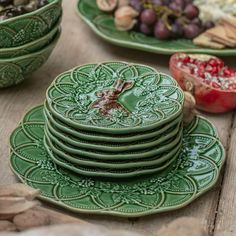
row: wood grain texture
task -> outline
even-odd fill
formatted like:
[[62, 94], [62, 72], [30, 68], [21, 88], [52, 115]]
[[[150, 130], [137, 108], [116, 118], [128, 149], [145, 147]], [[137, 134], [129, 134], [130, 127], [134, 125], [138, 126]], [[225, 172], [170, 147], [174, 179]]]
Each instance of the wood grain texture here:
[[[31, 108], [36, 105], [43, 103], [45, 96], [46, 89], [55, 77], [60, 73], [81, 64], [106, 61], [119, 60], [146, 64], [152, 66], [168, 74], [168, 63], [169, 57], [146, 53], [129, 49], [125, 49], [110, 45], [99, 38], [81, 21], [77, 15], [75, 10], [76, 0], [63, 0], [64, 14], [62, 25], [62, 35], [56, 48], [46, 65], [39, 70], [30, 78], [18, 86], [8, 89], [0, 90], [0, 184], [13, 183], [17, 181], [10, 170], [8, 162], [9, 152], [8, 139], [12, 131], [17, 125], [23, 115]], [[213, 232], [215, 223], [216, 210], [218, 205], [218, 197], [220, 194], [220, 185], [218, 184], [209, 192], [194, 202], [189, 206], [177, 211], [132, 220], [113, 217], [72, 214], [75, 216], [93, 223], [104, 225], [111, 229], [129, 229], [140, 232], [154, 234], [162, 225], [175, 219], [181, 216], [193, 216], [201, 220], [209, 232]], [[231, 127], [232, 113], [216, 116], [205, 114], [203, 115], [208, 118], [216, 125], [223, 143], [226, 148], [229, 140], [229, 135], [232, 131]], [[234, 182], [235, 173], [227, 173], [224, 190], [222, 193], [221, 210], [224, 214], [228, 214], [231, 208], [236, 189]], [[227, 165], [227, 172], [231, 172], [236, 170], [235, 164], [229, 167], [233, 163], [234, 147], [232, 141], [236, 142], [236, 131], [232, 139], [229, 159]], [[218, 228], [227, 232], [223, 235], [229, 235], [227, 226], [223, 227], [227, 218], [217, 220]], [[226, 194], [234, 187], [234, 194], [231, 199]], [[231, 224], [233, 221], [236, 215], [232, 215]], [[226, 61], [230, 62], [234, 58], [230, 58]], [[229, 199], [224, 202], [223, 199]], [[230, 205], [228, 200], [232, 201]], [[217, 236], [223, 234], [216, 234]]]

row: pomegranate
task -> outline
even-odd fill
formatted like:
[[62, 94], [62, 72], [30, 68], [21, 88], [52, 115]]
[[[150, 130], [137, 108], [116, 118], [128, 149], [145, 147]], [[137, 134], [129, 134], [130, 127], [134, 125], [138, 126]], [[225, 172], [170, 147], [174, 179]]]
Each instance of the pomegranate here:
[[208, 55], [200, 54], [192, 54], [176, 53], [170, 58], [169, 68], [172, 75], [177, 81], [181, 87], [184, 91], [188, 91], [192, 93], [196, 100], [196, 107], [201, 110], [208, 112], [217, 113], [226, 112], [236, 108], [236, 70], [225, 65], [223, 61], [216, 57]]

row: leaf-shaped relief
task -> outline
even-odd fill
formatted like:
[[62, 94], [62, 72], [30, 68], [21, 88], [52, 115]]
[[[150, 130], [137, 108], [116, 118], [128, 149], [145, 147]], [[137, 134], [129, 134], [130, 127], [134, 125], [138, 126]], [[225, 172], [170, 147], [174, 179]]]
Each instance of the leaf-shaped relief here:
[[135, 65], [130, 64], [126, 64], [126, 65], [121, 67], [116, 71], [118, 79], [119, 78], [121, 78], [125, 80], [126, 78], [134, 80], [132, 79], [137, 78], [138, 78], [139, 74], [139, 73], [136, 67], [135, 66]]
[[191, 175], [191, 178], [196, 182], [198, 190], [198, 193], [207, 189], [208, 189], [213, 186], [216, 182], [219, 176], [219, 170], [216, 168], [211, 171], [207, 172], [206, 172], [202, 174]]
[[198, 116], [195, 121], [196, 122], [194, 126], [190, 131], [189, 129], [189, 133], [196, 133], [210, 135], [216, 137], [218, 137], [216, 129], [209, 121], [202, 117]]
[[214, 137], [207, 135], [201, 135], [197, 134], [193, 133], [195, 134], [190, 134], [186, 140], [186, 149], [190, 154], [194, 154], [195, 153], [199, 155], [202, 153], [204, 154], [205, 151], [213, 147], [213, 146], [217, 141]]
[[[9, 26], [1, 25], [0, 30], [0, 48], [5, 48], [12, 47], [12, 37], [14, 36], [15, 32], [15, 31], [8, 27]], [[0, 55], [1, 57], [1, 52]]]
[[37, 122], [35, 123], [39, 122], [44, 123], [43, 120], [44, 122], [44, 113], [42, 112], [43, 108], [43, 106], [41, 105], [37, 107], [36, 107], [28, 112], [24, 117], [22, 123], [27, 122]]
[[204, 155], [205, 158], [209, 159], [214, 162], [217, 166], [222, 165], [222, 156], [224, 156], [224, 152], [225, 153], [223, 145], [221, 144], [219, 140], [216, 140], [215, 144], [210, 148], [209, 149], [204, 151], [205, 152], [201, 154]]
[[93, 73], [91, 77], [91, 72], [96, 65], [97, 64], [87, 64], [80, 67], [77, 67], [72, 70], [71, 71], [71, 80], [75, 83], [80, 83], [80, 81], [83, 82], [90, 82], [94, 81], [94, 78]]
[[49, 8], [49, 9], [45, 11], [41, 14], [40, 15], [40, 16], [46, 23], [48, 27], [48, 28], [52, 28], [55, 23], [56, 23], [58, 19], [61, 15], [62, 14], [61, 7], [60, 5], [53, 5], [53, 6]]
[[44, 134], [44, 125], [41, 123], [39, 123], [25, 122], [21, 124], [22, 129], [25, 134], [33, 141], [33, 140], [37, 141], [37, 140], [39, 141]]
[[11, 153], [11, 157], [10, 162], [11, 166], [16, 174], [22, 179], [24, 179], [26, 176], [29, 170], [32, 169], [37, 170], [35, 166], [35, 162], [31, 161], [27, 159], [23, 158], [17, 154]]

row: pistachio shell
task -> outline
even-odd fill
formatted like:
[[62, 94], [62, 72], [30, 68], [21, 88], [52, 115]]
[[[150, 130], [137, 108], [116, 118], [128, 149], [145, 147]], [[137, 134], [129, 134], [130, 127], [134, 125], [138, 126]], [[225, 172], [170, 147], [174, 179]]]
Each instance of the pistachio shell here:
[[29, 3], [29, 0], [14, 0], [13, 4], [16, 6], [25, 5]]

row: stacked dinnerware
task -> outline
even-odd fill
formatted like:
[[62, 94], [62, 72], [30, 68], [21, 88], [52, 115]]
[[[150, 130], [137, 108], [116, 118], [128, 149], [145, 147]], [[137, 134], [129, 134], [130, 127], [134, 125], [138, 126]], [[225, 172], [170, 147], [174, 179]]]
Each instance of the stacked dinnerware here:
[[59, 75], [48, 89], [44, 108], [45, 120], [46, 118], [44, 144], [50, 157], [56, 164], [81, 175], [114, 178], [126, 178], [149, 174], [161, 171], [168, 167], [178, 156], [181, 150], [183, 133], [182, 114], [184, 96], [182, 91], [170, 76], [160, 73], [152, 68], [142, 65], [119, 62], [106, 62], [108, 63], [83, 65]]
[[29, 75], [40, 67], [46, 62], [54, 48], [60, 36], [61, 31], [60, 28], [60, 24], [62, 16], [62, 11], [61, 0], [2, 0], [0, 3], [0, 88], [7, 87], [17, 84], [24, 80]]

